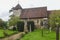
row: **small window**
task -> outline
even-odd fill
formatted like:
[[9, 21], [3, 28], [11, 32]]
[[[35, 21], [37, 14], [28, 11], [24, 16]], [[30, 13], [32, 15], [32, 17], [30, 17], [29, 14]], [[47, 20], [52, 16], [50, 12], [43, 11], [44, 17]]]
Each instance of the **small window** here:
[[43, 21], [42, 22], [41, 20], [40, 25], [43, 26]]
[[39, 20], [37, 20], [37, 23], [39, 23]]

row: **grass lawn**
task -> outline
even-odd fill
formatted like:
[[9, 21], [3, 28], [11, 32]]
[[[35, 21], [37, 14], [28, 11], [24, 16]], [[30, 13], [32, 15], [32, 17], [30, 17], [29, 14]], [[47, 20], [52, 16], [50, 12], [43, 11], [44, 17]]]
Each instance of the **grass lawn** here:
[[4, 37], [3, 31], [5, 31], [0, 29], [0, 37]]
[[17, 33], [17, 31], [7, 30], [0, 29], [0, 39], [1, 37], [5, 37], [5, 36], [3, 32], [5, 31], [8, 35], [13, 35], [11, 34]]
[[[21, 40], [56, 40], [56, 35], [54, 31], [47, 33], [47, 30], [44, 30], [44, 36], [43, 37], [41, 36], [41, 30], [36, 30], [36, 31], [27, 34]], [[60, 37], [59, 37], [59, 40], [60, 40]], [[59, 36], [60, 36], [60, 35]]]

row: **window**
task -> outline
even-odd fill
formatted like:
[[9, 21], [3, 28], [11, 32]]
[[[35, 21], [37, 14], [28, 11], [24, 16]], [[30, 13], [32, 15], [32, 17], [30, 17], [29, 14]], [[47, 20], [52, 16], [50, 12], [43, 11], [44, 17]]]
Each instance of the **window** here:
[[39, 23], [39, 20], [37, 20], [37, 23]]

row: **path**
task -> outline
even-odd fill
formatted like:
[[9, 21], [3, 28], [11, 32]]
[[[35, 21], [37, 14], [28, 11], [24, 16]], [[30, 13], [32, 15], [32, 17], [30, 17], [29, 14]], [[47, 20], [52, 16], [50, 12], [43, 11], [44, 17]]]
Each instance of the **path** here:
[[6, 38], [2, 39], [0, 39], [1, 40], [15, 40], [21, 38], [22, 34], [24, 34], [24, 32], [21, 32], [19, 33]]

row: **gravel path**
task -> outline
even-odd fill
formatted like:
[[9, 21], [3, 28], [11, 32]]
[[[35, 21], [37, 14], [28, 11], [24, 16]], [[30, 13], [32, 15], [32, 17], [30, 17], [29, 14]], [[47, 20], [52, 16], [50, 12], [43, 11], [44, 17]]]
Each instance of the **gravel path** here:
[[1, 40], [15, 40], [21, 38], [22, 34], [26, 34], [23, 32], [21, 32], [19, 33], [6, 38], [0, 39]]

